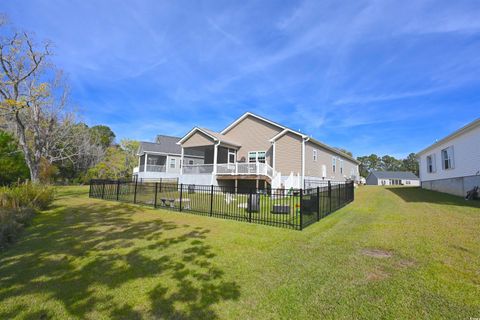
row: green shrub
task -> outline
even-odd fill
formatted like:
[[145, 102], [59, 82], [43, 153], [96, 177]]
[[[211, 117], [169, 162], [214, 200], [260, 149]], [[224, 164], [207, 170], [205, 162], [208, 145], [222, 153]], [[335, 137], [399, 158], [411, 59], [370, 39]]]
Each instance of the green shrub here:
[[29, 224], [36, 210], [44, 210], [51, 204], [54, 199], [54, 188], [50, 186], [28, 183], [7, 187], [0, 188], [0, 248], [4, 248], [15, 240], [23, 229]]
[[54, 199], [54, 187], [31, 183], [16, 185], [16, 186], [0, 188], [0, 208], [12, 209], [29, 208], [39, 210], [44, 210], [51, 204]]

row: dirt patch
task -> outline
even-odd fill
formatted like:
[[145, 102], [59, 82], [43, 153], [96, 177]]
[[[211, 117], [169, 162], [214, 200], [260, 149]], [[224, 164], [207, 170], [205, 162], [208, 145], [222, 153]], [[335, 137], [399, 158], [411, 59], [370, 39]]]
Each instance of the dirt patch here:
[[377, 270], [367, 273], [366, 280], [369, 281], [379, 281], [384, 279], [388, 277], [389, 275], [388, 273], [382, 270], [378, 269]]
[[379, 258], [389, 258], [393, 256], [393, 253], [389, 251], [378, 249], [363, 249], [362, 252], [362, 254], [372, 257]]
[[400, 268], [407, 268], [416, 266], [417, 264], [416, 262], [412, 260], [402, 259], [397, 262], [397, 266]]

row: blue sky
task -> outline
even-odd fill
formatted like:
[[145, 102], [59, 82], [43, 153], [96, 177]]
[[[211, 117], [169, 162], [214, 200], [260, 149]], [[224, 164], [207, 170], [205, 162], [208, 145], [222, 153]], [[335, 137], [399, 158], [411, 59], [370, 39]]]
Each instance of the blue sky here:
[[335, 1], [212, 1], [14, 0], [3, 0], [0, 8], [15, 26], [34, 32], [38, 38], [51, 40], [55, 45], [54, 63], [64, 70], [71, 85], [72, 101], [88, 124], [107, 124], [121, 137], [152, 140], [157, 133], [182, 135], [195, 125], [220, 130], [244, 112], [251, 111], [313, 136], [331, 145], [350, 149], [355, 156], [373, 153], [401, 156], [417, 151], [480, 116], [480, 1], [346, 1], [342, 3]]

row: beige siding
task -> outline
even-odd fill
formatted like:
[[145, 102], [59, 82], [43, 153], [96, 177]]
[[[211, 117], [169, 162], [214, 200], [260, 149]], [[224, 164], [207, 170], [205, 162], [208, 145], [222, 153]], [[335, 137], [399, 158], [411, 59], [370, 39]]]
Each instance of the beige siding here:
[[266, 160], [269, 165], [272, 165], [272, 144], [268, 141], [283, 130], [282, 129], [273, 125], [251, 116], [248, 116], [240, 122], [226, 133], [223, 135], [241, 144], [241, 148], [237, 151], [237, 161], [243, 160], [248, 161], [248, 151], [267, 151]]
[[[358, 175], [358, 165], [352, 161], [338, 155], [311, 142], [307, 142], [305, 149], [305, 177], [322, 177], [322, 165], [326, 165], [326, 179], [341, 181], [345, 180], [345, 177], [350, 179], [352, 168], [354, 172], [354, 175]], [[317, 150], [317, 161], [313, 161], [313, 150]], [[336, 171], [333, 173], [333, 165], [332, 163], [335, 156], [336, 160]], [[342, 159], [343, 161], [343, 173], [341, 172], [340, 165]]]
[[214, 143], [212, 139], [203, 133], [198, 131], [197, 131], [192, 135], [187, 139], [187, 140], [182, 143], [183, 148], [192, 147], [203, 146], [207, 145], [211, 145]]
[[302, 170], [302, 138], [295, 134], [288, 132], [281, 137], [276, 141], [275, 148], [275, 170], [285, 176], [289, 175], [292, 171], [295, 174], [301, 174]]

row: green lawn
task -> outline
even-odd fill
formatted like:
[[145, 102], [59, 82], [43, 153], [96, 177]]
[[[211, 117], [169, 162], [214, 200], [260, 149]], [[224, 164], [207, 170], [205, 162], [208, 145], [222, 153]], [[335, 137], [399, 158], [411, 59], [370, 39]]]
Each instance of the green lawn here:
[[480, 205], [451, 196], [418, 189], [366, 187], [357, 190], [354, 202], [302, 231], [298, 231], [161, 210], [115, 202], [87, 198], [88, 188], [58, 188], [59, 196], [52, 209], [38, 215], [19, 241], [0, 256], [0, 318], [50, 319], [83, 318], [91, 319], [124, 318], [224, 319], [359, 318], [445, 318], [466, 319], [480, 317]]

